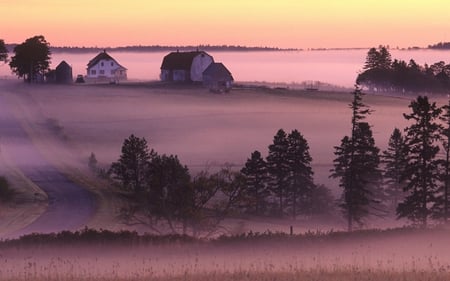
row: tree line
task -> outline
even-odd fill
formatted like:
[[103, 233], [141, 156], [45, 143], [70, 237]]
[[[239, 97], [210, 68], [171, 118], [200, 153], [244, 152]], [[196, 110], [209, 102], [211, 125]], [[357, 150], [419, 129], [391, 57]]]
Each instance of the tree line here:
[[450, 89], [450, 64], [447, 64], [443, 61], [437, 62], [431, 65], [426, 64], [422, 66], [418, 64], [412, 59], [408, 62], [402, 60], [392, 59], [391, 55], [387, 47], [381, 46], [378, 48], [372, 48], [368, 51], [362, 73], [358, 74], [356, 82], [362, 86], [366, 87], [371, 92], [382, 92], [415, 93], [421, 92], [432, 93], [437, 93], [448, 92]]
[[192, 176], [186, 166], [181, 164], [177, 156], [160, 154], [148, 148], [147, 140], [132, 135], [124, 141], [119, 161], [113, 162], [108, 172], [111, 178], [124, 193], [131, 203], [121, 211], [122, 218], [129, 223], [144, 223], [157, 229], [162, 223], [174, 232], [197, 234], [217, 230], [223, 220], [230, 215], [243, 214], [252, 216], [305, 218], [332, 213], [338, 207], [347, 221], [349, 231], [362, 226], [373, 217], [394, 216], [407, 219], [414, 225], [425, 227], [431, 223], [447, 222], [449, 217], [450, 159], [450, 103], [440, 108], [425, 96], [420, 96], [409, 105], [410, 112], [403, 115], [411, 124], [402, 130], [395, 128], [390, 137], [387, 149], [382, 152], [376, 145], [371, 126], [366, 118], [374, 112], [363, 101], [363, 94], [360, 87], [356, 85], [349, 108], [352, 113], [349, 134], [342, 138], [340, 144], [335, 147], [333, 167], [330, 171], [330, 177], [337, 179], [342, 190], [340, 198], [335, 199], [328, 188], [314, 183], [311, 157], [307, 140], [297, 129], [287, 133], [282, 129], [278, 130], [268, 148], [267, 157], [263, 157], [260, 151], [254, 150], [240, 170], [225, 167], [216, 173], [204, 171]]

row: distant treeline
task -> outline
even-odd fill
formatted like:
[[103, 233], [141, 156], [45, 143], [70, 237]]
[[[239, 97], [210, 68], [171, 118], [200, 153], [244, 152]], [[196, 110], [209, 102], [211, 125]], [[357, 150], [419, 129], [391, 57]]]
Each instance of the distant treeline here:
[[433, 45], [429, 45], [428, 48], [431, 49], [450, 49], [450, 42], [440, 42], [438, 43]]
[[[172, 51], [176, 50], [185, 51], [201, 50], [204, 51], [237, 51], [241, 52], [248, 51], [294, 51], [299, 49], [291, 48], [263, 47], [254, 47], [235, 45], [201, 45], [193, 46], [195, 45], [181, 46], [169, 46], [157, 45], [147, 46], [138, 45], [134, 46], [108, 47], [105, 48], [97, 47], [76, 47], [68, 46], [58, 47], [50, 46], [51, 53], [59, 53], [63, 52], [70, 53], [84, 53], [99, 52], [104, 50], [108, 51], [141, 52], [149, 52]], [[11, 52], [17, 44], [6, 44], [7, 49]]]

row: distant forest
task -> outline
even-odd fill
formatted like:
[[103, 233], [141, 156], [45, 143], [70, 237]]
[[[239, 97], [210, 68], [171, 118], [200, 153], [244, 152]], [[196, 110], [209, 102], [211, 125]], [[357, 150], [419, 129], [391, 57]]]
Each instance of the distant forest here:
[[443, 49], [448, 50], [446, 49], [450, 50], [450, 42], [440, 42], [438, 43], [433, 45], [429, 45], [428, 48], [431, 49]]
[[[50, 46], [51, 53], [84, 53], [99, 52], [104, 50], [109, 51], [113, 51], [120, 52], [118, 51], [135, 52], [149, 52], [172, 51], [176, 50], [185, 51], [201, 50], [204, 51], [237, 51], [241, 52], [246, 51], [293, 51], [300, 50], [293, 48], [261, 47], [252, 47], [236, 45], [200, 45], [196, 46], [192, 45], [184, 46], [164, 46], [160, 45], [144, 46], [139, 45], [135, 46], [109, 47], [104, 48], [100, 47], [74, 47], [68, 46], [58, 47]], [[7, 49], [11, 52], [17, 44], [6, 44]]]

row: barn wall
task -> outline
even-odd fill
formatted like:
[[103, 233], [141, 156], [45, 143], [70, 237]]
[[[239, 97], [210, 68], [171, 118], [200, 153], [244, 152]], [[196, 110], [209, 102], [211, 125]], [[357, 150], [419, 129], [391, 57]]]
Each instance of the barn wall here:
[[191, 80], [195, 82], [201, 82], [203, 79], [203, 73], [206, 68], [214, 61], [212, 57], [207, 54], [203, 53], [198, 55], [193, 59], [193, 60], [191, 68]]

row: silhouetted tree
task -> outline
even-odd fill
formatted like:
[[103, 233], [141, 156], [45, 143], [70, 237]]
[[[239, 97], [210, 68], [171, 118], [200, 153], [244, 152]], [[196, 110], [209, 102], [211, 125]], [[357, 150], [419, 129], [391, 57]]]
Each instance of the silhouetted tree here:
[[411, 125], [405, 129], [406, 135], [406, 143], [409, 153], [408, 157], [409, 161], [404, 174], [406, 181], [406, 185], [405, 189], [408, 193], [404, 201], [400, 203], [397, 209], [397, 214], [399, 218], [406, 217], [415, 223], [419, 223], [426, 228], [428, 219], [432, 213], [432, 208], [436, 201], [436, 196], [438, 189], [439, 180], [438, 161], [436, 157], [439, 151], [439, 147], [437, 143], [440, 139], [440, 133], [441, 127], [437, 122], [441, 112], [441, 108], [437, 107], [435, 103], [430, 103], [427, 97], [419, 96], [416, 101], [412, 101], [409, 107], [413, 111], [409, 114], [404, 114], [405, 119], [413, 121]]
[[357, 84], [353, 93], [353, 100], [349, 106], [352, 111], [351, 125], [352, 123], [351, 137], [345, 136], [341, 141], [341, 145], [335, 147], [335, 152], [334, 169], [331, 170], [331, 177], [341, 179], [339, 184], [343, 189], [343, 193], [340, 206], [342, 208], [347, 220], [349, 232], [353, 230], [353, 223], [362, 224], [362, 219], [371, 213], [371, 209], [375, 212], [379, 211], [376, 206], [378, 200], [380, 187], [381, 173], [378, 167], [380, 162], [379, 151], [375, 144], [369, 124], [366, 122], [362, 122], [371, 111], [362, 101], [362, 93]]
[[269, 152], [266, 160], [269, 174], [270, 177], [269, 182], [269, 187], [272, 192], [276, 195], [279, 201], [279, 212], [281, 216], [284, 212], [285, 204], [285, 198], [287, 194], [287, 188], [289, 185], [289, 178], [290, 166], [288, 158], [288, 149], [289, 145], [285, 131], [283, 129], [279, 129], [277, 133], [274, 137], [273, 142], [269, 147]]
[[243, 196], [248, 209], [252, 210], [253, 214], [262, 214], [266, 211], [267, 205], [267, 200], [270, 194], [267, 184], [268, 178], [267, 166], [265, 161], [262, 157], [260, 151], [254, 151], [251, 155], [251, 157], [246, 161], [245, 165], [241, 170], [242, 175], [244, 176], [245, 184], [245, 190]]
[[9, 64], [11, 69], [19, 78], [23, 77], [25, 81], [30, 82], [37, 80], [39, 75], [44, 76], [49, 69], [50, 58], [51, 52], [50, 53], [49, 43], [45, 40], [44, 36], [40, 35], [41, 36], [35, 36], [26, 40], [24, 43], [17, 45], [14, 49], [14, 56], [12, 56]]
[[385, 165], [384, 175], [383, 173], [386, 194], [387, 198], [390, 202], [391, 208], [396, 209], [400, 201], [403, 200], [405, 194], [404, 190], [405, 184], [405, 178], [403, 177], [408, 163], [408, 152], [404, 137], [399, 129], [395, 128], [389, 139], [387, 150], [383, 151], [382, 161]]
[[441, 162], [442, 166], [443, 166], [442, 179], [441, 179], [443, 183], [442, 190], [440, 190], [434, 210], [435, 215], [434, 216], [438, 218], [443, 218], [447, 224], [449, 217], [449, 210], [450, 204], [449, 200], [450, 184], [450, 99], [447, 104], [442, 107], [443, 114], [439, 117], [442, 122], [441, 133], [442, 146], [444, 151], [444, 158]]
[[6, 63], [8, 58], [8, 51], [6, 47], [5, 43], [3, 39], [0, 39], [0, 62], [2, 62]]
[[132, 191], [137, 196], [143, 192], [147, 186], [147, 179], [150, 160], [157, 155], [156, 153], [148, 148], [147, 141], [143, 138], [138, 138], [132, 134], [129, 138], [125, 139], [122, 146], [120, 158], [117, 162], [112, 163], [109, 173], [112, 174], [114, 179], [118, 180], [122, 187], [126, 190]]
[[292, 216], [295, 218], [300, 209], [303, 213], [311, 213], [312, 192], [314, 188], [313, 175], [314, 174], [311, 166], [312, 158], [309, 152], [309, 145], [303, 135], [296, 130], [294, 130], [287, 136], [288, 144], [287, 159], [289, 163], [289, 185], [287, 190], [288, 200], [291, 204], [292, 210]]

